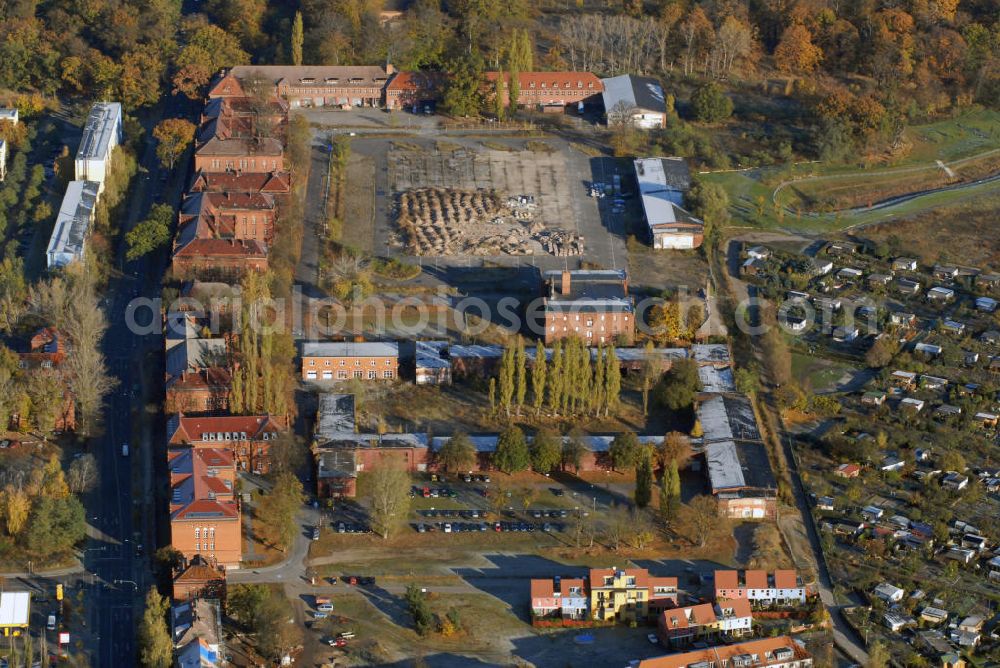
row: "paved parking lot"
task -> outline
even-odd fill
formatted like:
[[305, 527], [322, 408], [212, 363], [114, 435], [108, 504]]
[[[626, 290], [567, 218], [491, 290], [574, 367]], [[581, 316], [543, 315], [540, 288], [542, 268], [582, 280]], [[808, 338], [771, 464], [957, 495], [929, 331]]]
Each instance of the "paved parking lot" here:
[[348, 110], [328, 109], [295, 109], [292, 113], [302, 115], [319, 130], [327, 128], [336, 132], [347, 129], [355, 129], [369, 132], [374, 130], [400, 132], [436, 130], [440, 123], [440, 117], [433, 114], [427, 115], [422, 113], [414, 114], [409, 111], [395, 111], [391, 112], [369, 107], [359, 107]]

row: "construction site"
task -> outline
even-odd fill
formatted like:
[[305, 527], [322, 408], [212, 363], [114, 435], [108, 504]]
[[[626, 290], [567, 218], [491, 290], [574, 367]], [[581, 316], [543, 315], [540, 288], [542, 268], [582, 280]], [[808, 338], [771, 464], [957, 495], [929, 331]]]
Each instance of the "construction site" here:
[[565, 157], [559, 152], [521, 149], [517, 147], [474, 145], [438, 142], [426, 148], [407, 143], [394, 143], [387, 155], [388, 181], [393, 200], [393, 227], [388, 243], [406, 254], [418, 256], [457, 256], [544, 255], [560, 257], [579, 256], [586, 252], [585, 237], [579, 233], [573, 211], [571, 187], [567, 174]]

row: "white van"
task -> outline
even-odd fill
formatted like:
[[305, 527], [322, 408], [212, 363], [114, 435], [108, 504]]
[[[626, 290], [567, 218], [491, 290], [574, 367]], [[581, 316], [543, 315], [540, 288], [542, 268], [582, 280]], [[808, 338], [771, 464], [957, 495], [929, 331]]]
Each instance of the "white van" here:
[[126, 458], [129, 454], [129, 447], [128, 443], [123, 443], [121, 447], [122, 456]]
[[56, 631], [56, 619], [57, 619], [55, 614], [48, 615], [46, 628], [50, 631]]

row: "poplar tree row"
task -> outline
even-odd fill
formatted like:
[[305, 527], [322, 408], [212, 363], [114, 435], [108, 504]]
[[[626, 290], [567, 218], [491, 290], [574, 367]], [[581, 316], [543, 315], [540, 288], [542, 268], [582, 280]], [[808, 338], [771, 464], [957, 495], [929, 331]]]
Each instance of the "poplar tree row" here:
[[505, 347], [501, 360], [497, 378], [490, 381], [490, 402], [493, 409], [502, 411], [506, 417], [520, 413], [526, 405], [530, 389], [531, 407], [537, 416], [544, 410], [551, 414], [564, 416], [586, 414], [605, 417], [618, 405], [621, 388], [621, 373], [619, 361], [612, 346], [598, 347], [594, 356], [581, 338], [571, 338], [553, 343], [551, 359], [547, 359], [545, 349], [541, 341], [536, 344], [534, 362], [529, 368], [522, 338], [518, 337], [514, 344]]

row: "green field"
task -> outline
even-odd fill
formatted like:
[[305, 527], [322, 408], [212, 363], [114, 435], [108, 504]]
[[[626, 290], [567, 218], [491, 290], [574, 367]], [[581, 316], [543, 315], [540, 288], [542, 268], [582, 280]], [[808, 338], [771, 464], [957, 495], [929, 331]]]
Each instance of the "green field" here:
[[[985, 194], [1000, 193], [1000, 181], [929, 194], [883, 208], [826, 211], [818, 200], [856, 197], [862, 207], [885, 198], [937, 187], [956, 180], [969, 180], [993, 173], [1000, 156], [1000, 112], [982, 110], [956, 118], [907, 129], [905, 138], [912, 148], [905, 157], [892, 165], [869, 169], [841, 165], [830, 167], [815, 163], [702, 175], [705, 180], [722, 185], [729, 194], [734, 225], [819, 233], [909, 216], [931, 209], [967, 201]], [[954, 177], [948, 177], [936, 160], [940, 160], [954, 172]]]

